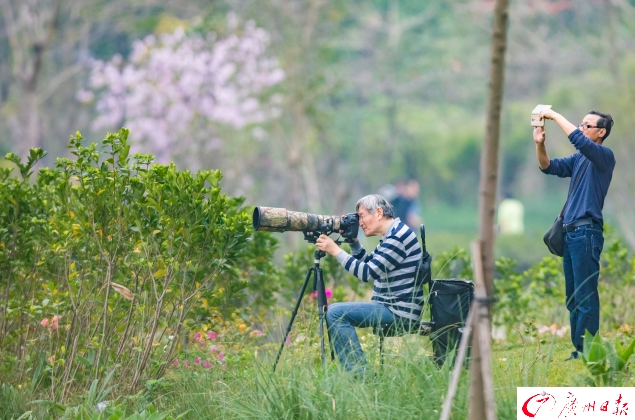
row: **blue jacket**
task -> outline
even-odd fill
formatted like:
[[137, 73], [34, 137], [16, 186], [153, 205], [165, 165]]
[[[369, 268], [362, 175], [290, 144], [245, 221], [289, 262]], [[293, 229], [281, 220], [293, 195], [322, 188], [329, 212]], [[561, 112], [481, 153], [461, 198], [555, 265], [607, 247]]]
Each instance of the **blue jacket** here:
[[[567, 157], [551, 159], [548, 167], [542, 171], [547, 174], [572, 178], [569, 188], [570, 197], [565, 209], [563, 217], [564, 225], [582, 218], [591, 218], [596, 222], [603, 226], [602, 210], [605, 198], [609, 188], [616, 162], [613, 152], [606, 146], [596, 144], [584, 135], [580, 130], [576, 129], [569, 135], [569, 139], [579, 152]], [[585, 161], [590, 161], [582, 174], [575, 191], [571, 191], [576, 178]]]

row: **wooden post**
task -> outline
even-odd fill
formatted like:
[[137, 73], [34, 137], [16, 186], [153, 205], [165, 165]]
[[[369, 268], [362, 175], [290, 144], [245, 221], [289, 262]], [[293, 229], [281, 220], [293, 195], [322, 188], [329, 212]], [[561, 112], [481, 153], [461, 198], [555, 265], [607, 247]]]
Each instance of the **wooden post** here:
[[496, 406], [494, 396], [494, 389], [492, 365], [490, 318], [488, 309], [490, 300], [485, 289], [481, 250], [482, 244], [476, 240], [472, 244], [472, 255], [474, 268], [475, 300], [474, 328], [472, 354], [469, 420], [496, 420]]
[[463, 365], [467, 352], [468, 343], [471, 338], [471, 334], [474, 322], [476, 308], [476, 304], [474, 302], [471, 306], [464, 328], [456, 358], [454, 363], [454, 367], [448, 391], [444, 403], [441, 415], [439, 420], [449, 420], [450, 418], [452, 404], [458, 385]]

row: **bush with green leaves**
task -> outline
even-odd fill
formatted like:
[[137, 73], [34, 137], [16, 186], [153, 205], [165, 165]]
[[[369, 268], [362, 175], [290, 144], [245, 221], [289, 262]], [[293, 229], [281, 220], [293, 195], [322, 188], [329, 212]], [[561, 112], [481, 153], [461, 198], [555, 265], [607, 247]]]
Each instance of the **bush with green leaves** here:
[[179, 171], [174, 164], [155, 166], [150, 155], [129, 156], [128, 130], [123, 129], [106, 137], [101, 151], [95, 143], [85, 146], [79, 133], [71, 138], [69, 147], [72, 158], [58, 158], [54, 168], [40, 168], [35, 182], [31, 182], [35, 166], [45, 152], [34, 148], [25, 164], [13, 153], [6, 156], [19, 168], [20, 176], [11, 176], [11, 170], [3, 168], [0, 177], [0, 375], [13, 383], [31, 387], [34, 393], [62, 403], [78, 388], [84, 388], [113, 368], [118, 368], [119, 390], [136, 389], [144, 380], [161, 377], [176, 352], [188, 343], [188, 331], [204, 323], [214, 322], [225, 307], [230, 312], [235, 305], [250, 303], [267, 306], [278, 287], [279, 276], [271, 260], [277, 242], [268, 233], [252, 235], [250, 212], [244, 208], [242, 199], [229, 197], [220, 188], [221, 173], [217, 170]]
[[581, 357], [591, 376], [589, 383], [596, 386], [623, 386], [629, 379], [629, 360], [635, 349], [635, 339], [631, 338], [625, 347], [622, 347], [619, 338], [615, 338], [615, 345], [611, 344], [609, 340], [601, 337], [599, 333], [592, 335], [586, 330], [584, 339], [583, 352]]

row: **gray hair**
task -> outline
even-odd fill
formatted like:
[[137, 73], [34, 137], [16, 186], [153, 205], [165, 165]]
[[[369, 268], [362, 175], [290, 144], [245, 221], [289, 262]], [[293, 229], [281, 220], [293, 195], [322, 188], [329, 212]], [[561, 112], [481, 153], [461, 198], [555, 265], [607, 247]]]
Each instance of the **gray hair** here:
[[392, 205], [383, 197], [377, 194], [372, 194], [361, 198], [357, 201], [356, 206], [356, 213], [362, 206], [367, 210], [369, 214], [374, 214], [377, 208], [381, 208], [383, 210], [383, 214], [385, 218], [394, 218], [394, 213]]

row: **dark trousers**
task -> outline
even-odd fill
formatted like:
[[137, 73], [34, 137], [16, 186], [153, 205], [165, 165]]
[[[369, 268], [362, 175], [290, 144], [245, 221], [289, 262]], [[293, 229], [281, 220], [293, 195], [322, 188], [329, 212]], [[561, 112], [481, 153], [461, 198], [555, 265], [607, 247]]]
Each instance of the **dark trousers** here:
[[565, 233], [565, 239], [563, 261], [566, 289], [566, 306], [570, 313], [571, 340], [577, 351], [582, 351], [585, 331], [589, 331], [592, 335], [596, 334], [599, 328], [599, 318], [600, 308], [598, 290], [598, 282], [600, 266], [599, 262], [604, 242], [603, 234], [600, 226], [594, 224], [577, 227], [574, 231]]

